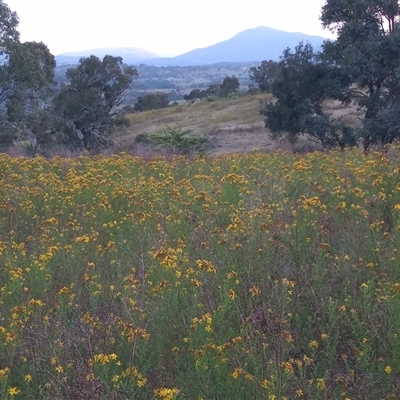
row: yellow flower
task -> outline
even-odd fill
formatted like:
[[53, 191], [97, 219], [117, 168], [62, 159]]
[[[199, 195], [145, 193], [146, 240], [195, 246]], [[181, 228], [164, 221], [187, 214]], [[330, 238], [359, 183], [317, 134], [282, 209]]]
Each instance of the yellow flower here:
[[65, 372], [63, 371], [63, 367], [59, 365], [55, 368], [56, 372], [61, 373]]
[[326, 389], [326, 385], [324, 379], [322, 378], [317, 378], [317, 388], [321, 390], [325, 390]]
[[257, 296], [261, 294], [261, 289], [257, 286], [254, 285], [254, 286], [249, 289], [249, 293], [253, 296]]
[[7, 367], [3, 369], [0, 369], [0, 379], [2, 379], [6, 377], [10, 371], [11, 370]]
[[237, 296], [234, 290], [230, 289], [228, 295], [233, 301]]
[[16, 395], [21, 392], [20, 391], [17, 387], [16, 387], [10, 387], [8, 391], [9, 395], [12, 396]]
[[318, 348], [319, 346], [318, 341], [314, 340], [309, 343], [309, 348]]
[[242, 374], [244, 372], [243, 369], [239, 368], [236, 368], [231, 375], [233, 377], [231, 378], [237, 379], [241, 373]]
[[387, 374], [391, 374], [392, 370], [392, 369], [388, 364], [384, 369], [384, 370], [386, 373]]
[[29, 382], [32, 381], [32, 376], [30, 374], [26, 374], [24, 377], [25, 381]]
[[329, 335], [325, 333], [321, 334], [321, 339], [324, 340], [328, 339], [329, 337]]
[[167, 388], [160, 388], [162, 389], [158, 389], [154, 390], [155, 395], [160, 398], [164, 400], [172, 400], [176, 398], [176, 396], [179, 392], [180, 391], [176, 388], [171, 388], [173, 389]]
[[262, 382], [263, 389], [264, 388], [268, 388], [270, 386], [271, 382], [266, 379]]
[[69, 294], [69, 289], [65, 286], [63, 287], [59, 290], [57, 294], [59, 295], [64, 294]]

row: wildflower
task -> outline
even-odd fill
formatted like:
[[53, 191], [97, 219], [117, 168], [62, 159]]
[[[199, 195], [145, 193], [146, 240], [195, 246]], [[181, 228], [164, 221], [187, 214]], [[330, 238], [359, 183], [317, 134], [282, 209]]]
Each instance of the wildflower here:
[[65, 286], [63, 287], [59, 290], [57, 294], [60, 295], [65, 294], [69, 294], [69, 289]]
[[388, 364], [384, 369], [385, 373], [389, 375], [390, 374], [392, 373], [392, 369]]
[[25, 381], [29, 382], [32, 381], [32, 376], [30, 374], [26, 374], [24, 377]]
[[63, 371], [63, 367], [59, 365], [55, 368], [56, 372], [61, 373], [65, 372]]
[[309, 348], [318, 348], [319, 346], [318, 341], [314, 340], [309, 343]]
[[317, 388], [321, 390], [326, 390], [326, 386], [325, 382], [323, 378], [317, 378]]
[[321, 339], [323, 340], [327, 340], [329, 337], [329, 335], [325, 333], [321, 334]]
[[2, 379], [6, 377], [10, 371], [10, 370], [7, 366], [6, 368], [0, 369], [0, 379]]
[[200, 287], [202, 285], [200, 281], [196, 279], [191, 279], [191, 283], [196, 287]]
[[9, 395], [12, 396], [16, 395], [21, 392], [20, 391], [17, 387], [16, 387], [10, 387], [8, 391]]
[[272, 383], [268, 380], [267, 379], [263, 380], [262, 384], [263, 388], [268, 388], [271, 384]]
[[179, 393], [179, 390], [176, 388], [171, 388], [173, 389], [167, 388], [162, 388], [154, 390], [155, 395], [163, 400], [171, 400], [175, 399], [177, 394]]
[[233, 379], [237, 379], [239, 376], [239, 375], [244, 373], [243, 369], [239, 368], [236, 368], [231, 375]]
[[342, 210], [346, 208], [346, 202], [341, 202], [341, 204], [340, 202], [336, 208], [336, 210]]

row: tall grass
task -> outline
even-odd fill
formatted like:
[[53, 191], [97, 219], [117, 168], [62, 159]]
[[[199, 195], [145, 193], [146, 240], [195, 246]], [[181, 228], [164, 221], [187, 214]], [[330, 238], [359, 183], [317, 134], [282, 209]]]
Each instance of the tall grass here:
[[399, 149], [392, 149], [389, 156], [377, 152], [364, 157], [356, 150], [300, 156], [282, 152], [188, 159], [181, 157], [145, 161], [128, 155], [45, 159], [38, 157], [31, 159], [0, 156], [0, 399], [281, 399], [396, 399], [400, 397], [400, 321], [399, 216], [400, 204]]

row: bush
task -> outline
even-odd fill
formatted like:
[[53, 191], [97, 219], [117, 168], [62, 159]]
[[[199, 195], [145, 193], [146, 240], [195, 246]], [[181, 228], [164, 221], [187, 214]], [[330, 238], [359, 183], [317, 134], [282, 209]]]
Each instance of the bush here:
[[184, 154], [191, 153], [202, 154], [206, 149], [208, 142], [208, 138], [204, 136], [191, 134], [191, 131], [176, 127], [171, 127], [167, 126], [167, 130], [160, 134], [154, 134], [150, 136], [150, 140], [159, 147], [172, 149], [175, 154]]

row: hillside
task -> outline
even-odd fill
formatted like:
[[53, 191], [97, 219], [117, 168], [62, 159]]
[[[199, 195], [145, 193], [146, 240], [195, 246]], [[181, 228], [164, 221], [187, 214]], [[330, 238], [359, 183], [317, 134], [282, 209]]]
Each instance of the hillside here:
[[[296, 144], [285, 141], [271, 141], [265, 126], [263, 117], [259, 112], [259, 102], [270, 98], [269, 94], [250, 95], [246, 94], [230, 98], [217, 99], [213, 101], [207, 101], [191, 104], [183, 104], [158, 110], [154, 110], [128, 115], [131, 125], [119, 131], [115, 140], [117, 149], [137, 152], [142, 149], [141, 144], [136, 142], [138, 136], [164, 133], [170, 127], [191, 131], [193, 134], [204, 135], [209, 139], [210, 144], [207, 154], [242, 153], [251, 152], [255, 147], [261, 151], [270, 151], [278, 149], [295, 150], [300, 151], [309, 149], [312, 144], [305, 139], [299, 140]], [[350, 124], [354, 124], [358, 121], [356, 109], [351, 108], [344, 108], [338, 101], [330, 101], [325, 104], [325, 108], [330, 115], [342, 118]]]

